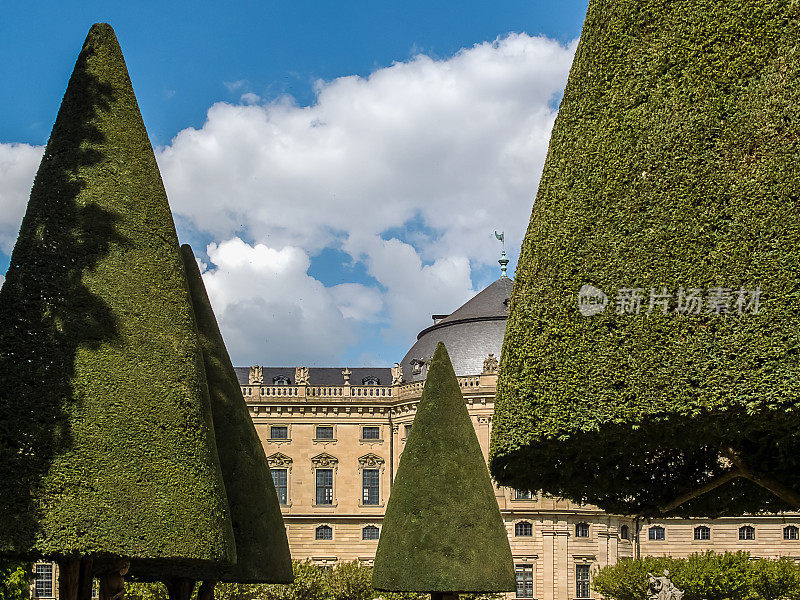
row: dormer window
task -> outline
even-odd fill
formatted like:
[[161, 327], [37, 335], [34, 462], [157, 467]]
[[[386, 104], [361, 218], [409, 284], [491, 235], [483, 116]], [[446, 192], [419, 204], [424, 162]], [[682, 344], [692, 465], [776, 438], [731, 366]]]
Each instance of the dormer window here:
[[363, 378], [362, 379], [362, 385], [369, 386], [376, 385], [380, 385], [380, 381], [378, 377], [376, 376], [368, 376]]
[[291, 381], [289, 377], [280, 375], [278, 376], [273, 377], [272, 382], [273, 380], [273, 385], [290, 385]]
[[421, 359], [416, 358], [411, 360], [412, 374], [417, 375], [421, 374], [424, 366], [425, 365], [425, 361]]

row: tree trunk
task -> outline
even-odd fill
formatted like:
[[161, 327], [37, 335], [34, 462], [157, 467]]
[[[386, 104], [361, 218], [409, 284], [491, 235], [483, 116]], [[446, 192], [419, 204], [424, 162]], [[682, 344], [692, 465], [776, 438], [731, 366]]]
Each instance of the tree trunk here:
[[93, 575], [93, 559], [90, 557], [81, 559], [80, 565], [78, 581], [77, 600], [92, 600], [93, 582], [94, 582]]
[[432, 600], [458, 600], [459, 595], [457, 593], [445, 592], [432, 592], [431, 595]]
[[214, 589], [217, 581], [211, 581], [207, 580], [203, 582], [198, 590], [197, 600], [214, 600]]
[[58, 578], [59, 600], [78, 600], [81, 559], [77, 558], [68, 558], [59, 560], [57, 562], [59, 574]]
[[99, 578], [99, 596], [100, 600], [124, 600], [124, 577], [129, 568], [129, 562], [122, 560], [110, 570], [101, 574]]
[[190, 600], [195, 584], [195, 580], [183, 577], [173, 577], [163, 581], [167, 589], [169, 597], [169, 600]]

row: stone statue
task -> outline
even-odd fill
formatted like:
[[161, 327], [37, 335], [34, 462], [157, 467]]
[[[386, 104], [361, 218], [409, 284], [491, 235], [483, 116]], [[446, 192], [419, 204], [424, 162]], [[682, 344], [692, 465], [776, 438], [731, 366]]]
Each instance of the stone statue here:
[[489, 353], [488, 357], [484, 360], [483, 365], [483, 374], [497, 374], [499, 366], [498, 361], [495, 357], [493, 353]]
[[308, 367], [297, 367], [295, 371], [295, 381], [296, 385], [309, 385], [310, 379], [309, 371]]
[[652, 573], [648, 573], [648, 581], [647, 594], [648, 600], [682, 600], [684, 592], [675, 587], [669, 578], [669, 570], [663, 570], [663, 576], [655, 577]]
[[342, 372], [342, 374], [344, 378], [344, 384], [346, 385], [350, 385], [350, 377], [352, 373], [349, 369], [349, 368], [346, 367]]
[[249, 385], [261, 385], [263, 382], [263, 371], [262, 367], [258, 365], [250, 366], [249, 375]]
[[392, 385], [397, 385], [403, 383], [403, 373], [402, 368], [398, 362], [394, 362], [394, 367], [391, 368], [392, 381]]

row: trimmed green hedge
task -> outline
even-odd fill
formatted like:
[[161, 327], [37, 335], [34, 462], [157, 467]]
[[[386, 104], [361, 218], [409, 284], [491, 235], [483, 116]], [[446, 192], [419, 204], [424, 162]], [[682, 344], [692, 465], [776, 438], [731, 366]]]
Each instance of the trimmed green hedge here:
[[[503, 349], [491, 448], [491, 471], [499, 483], [522, 489], [537, 489], [620, 513], [650, 513], [731, 468], [719, 453], [730, 447], [749, 465], [795, 490], [800, 489], [800, 141], [800, 4], [775, 0], [592, 0], [550, 143], [549, 152], [519, 262]], [[678, 314], [674, 297], [668, 314], [648, 310], [650, 288], [677, 294], [678, 288], [761, 288], [760, 312], [718, 314]], [[783, 509], [787, 505], [750, 481], [739, 479], [679, 507], [679, 514], [715, 515]], [[600, 315], [581, 316], [576, 294], [587, 283], [609, 294], [609, 307]], [[616, 297], [622, 288], [643, 288], [646, 298], [640, 314], [617, 314]]]
[[[372, 568], [364, 563], [357, 561], [340, 563], [330, 568], [323, 568], [310, 561], [296, 561], [292, 562], [294, 582], [288, 585], [217, 583], [215, 590], [215, 600], [372, 600], [376, 599], [391, 600], [430, 600], [430, 595], [422, 593], [393, 593], [379, 592], [372, 588]], [[168, 600], [165, 586], [159, 583], [126, 583], [126, 597], [130, 600]], [[468, 594], [461, 597], [465, 600], [500, 600], [500, 594]], [[197, 593], [196, 588], [190, 600], [196, 600]]]
[[378, 590], [433, 592], [497, 592], [515, 590], [514, 567], [507, 535], [481, 449], [445, 346], [440, 341], [434, 353], [411, 431], [402, 455], [386, 511], [375, 561], [372, 585]]
[[193, 564], [232, 562], [235, 558], [233, 533], [216, 449], [202, 355], [178, 242], [166, 196], [119, 45], [109, 24], [93, 25], [78, 58], [41, 163], [0, 297], [0, 523], [0, 554], [58, 557], [70, 554], [94, 554], [98, 566], [106, 555], [120, 555]]
[[242, 395], [240, 386], [215, 317], [191, 246], [183, 245], [182, 252], [200, 337], [211, 402], [217, 447], [221, 463], [236, 543], [237, 561], [232, 573], [223, 575], [222, 580], [241, 583], [292, 583], [292, 566], [288, 542], [279, 502], [265, 453]]
[[665, 569], [669, 571], [672, 583], [684, 593], [684, 600], [795, 600], [800, 597], [800, 566], [790, 558], [770, 559], [752, 557], [746, 552], [731, 552], [719, 553], [709, 552], [694, 554], [686, 558], [658, 557], [646, 557], [642, 559], [623, 559], [614, 565], [602, 568], [592, 577], [592, 586], [602, 597], [614, 600], [640, 600], [646, 597], [648, 573], [660, 577]]

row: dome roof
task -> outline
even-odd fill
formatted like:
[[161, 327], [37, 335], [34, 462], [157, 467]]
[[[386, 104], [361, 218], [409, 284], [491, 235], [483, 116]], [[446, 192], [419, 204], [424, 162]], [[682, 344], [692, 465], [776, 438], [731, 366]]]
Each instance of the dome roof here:
[[427, 372], [427, 366], [439, 341], [444, 343], [451, 358], [457, 376], [481, 374], [483, 367], [483, 361], [491, 353], [499, 358], [508, 314], [508, 303], [513, 287], [513, 280], [507, 277], [501, 277], [452, 313], [438, 320], [434, 315], [435, 323], [418, 334], [417, 341], [408, 352], [401, 362], [405, 382], [424, 380]]

